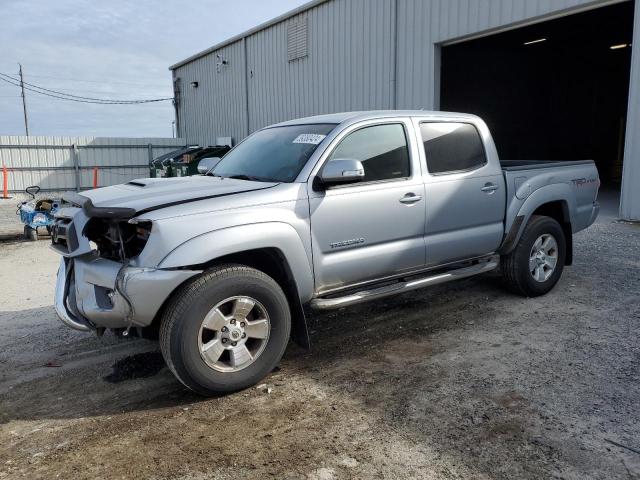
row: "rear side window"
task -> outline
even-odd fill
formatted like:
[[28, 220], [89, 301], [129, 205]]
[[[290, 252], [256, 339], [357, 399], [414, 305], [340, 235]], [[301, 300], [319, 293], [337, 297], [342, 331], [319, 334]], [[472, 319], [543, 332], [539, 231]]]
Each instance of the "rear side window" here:
[[404, 126], [400, 124], [386, 124], [362, 128], [350, 134], [343, 139], [331, 155], [331, 159], [354, 159], [362, 162], [365, 173], [364, 181], [378, 181], [410, 177], [409, 155]]
[[472, 124], [445, 122], [435, 123], [421, 123], [420, 129], [426, 157], [429, 173], [438, 174], [469, 170], [480, 167], [486, 163], [486, 158], [482, 142], [477, 130]]

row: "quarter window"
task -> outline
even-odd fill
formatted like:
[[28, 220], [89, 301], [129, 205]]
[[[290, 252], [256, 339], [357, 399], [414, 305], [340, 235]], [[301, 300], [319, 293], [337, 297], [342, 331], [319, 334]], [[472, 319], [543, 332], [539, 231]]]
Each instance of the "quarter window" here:
[[429, 173], [437, 174], [476, 169], [486, 163], [486, 158], [482, 142], [477, 130], [473, 125], [464, 123], [443, 122], [439, 123], [421, 123], [420, 128]]
[[346, 136], [332, 153], [330, 159], [354, 159], [362, 162], [365, 173], [364, 181], [378, 181], [410, 177], [409, 155], [404, 126], [400, 124], [386, 124], [362, 128]]

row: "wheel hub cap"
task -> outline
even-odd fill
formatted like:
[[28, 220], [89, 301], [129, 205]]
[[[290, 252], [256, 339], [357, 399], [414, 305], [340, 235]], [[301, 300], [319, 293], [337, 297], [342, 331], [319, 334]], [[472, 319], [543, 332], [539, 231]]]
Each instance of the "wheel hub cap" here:
[[539, 282], [543, 282], [549, 279], [555, 270], [558, 257], [558, 248], [556, 239], [550, 234], [543, 234], [537, 238], [533, 245], [530, 253], [529, 268], [531, 274], [535, 281]]
[[201, 357], [209, 367], [219, 371], [230, 372], [241, 370], [254, 362], [263, 351], [266, 346], [270, 332], [270, 322], [268, 314], [264, 306], [254, 298], [243, 296], [237, 296], [225, 299], [208, 312], [203, 321], [199, 332], [198, 345]]
[[245, 328], [229, 326], [226, 331], [222, 331], [220, 337], [230, 342], [237, 342], [246, 338], [246, 334], [243, 339], [244, 329]]

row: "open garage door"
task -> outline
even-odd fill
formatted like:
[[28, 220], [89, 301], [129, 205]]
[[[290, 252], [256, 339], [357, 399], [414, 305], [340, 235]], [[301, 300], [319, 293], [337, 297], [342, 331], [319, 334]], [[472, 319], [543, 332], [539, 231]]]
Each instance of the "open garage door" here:
[[539, 159], [560, 160], [589, 158], [596, 160], [603, 184], [618, 185], [621, 181], [630, 70], [634, 4], [628, 1], [464, 42], [441, 47], [441, 110], [475, 113], [483, 117], [492, 130], [501, 159]]

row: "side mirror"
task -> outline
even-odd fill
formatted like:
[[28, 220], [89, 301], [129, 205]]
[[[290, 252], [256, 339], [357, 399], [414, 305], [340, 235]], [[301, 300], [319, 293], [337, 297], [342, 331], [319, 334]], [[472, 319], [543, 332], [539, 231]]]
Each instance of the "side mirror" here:
[[364, 167], [359, 160], [351, 159], [332, 159], [325, 164], [319, 177], [324, 185], [343, 184], [358, 182], [363, 180], [365, 175]]
[[199, 174], [205, 174], [216, 166], [222, 159], [218, 157], [205, 157], [199, 161], [197, 169]]

